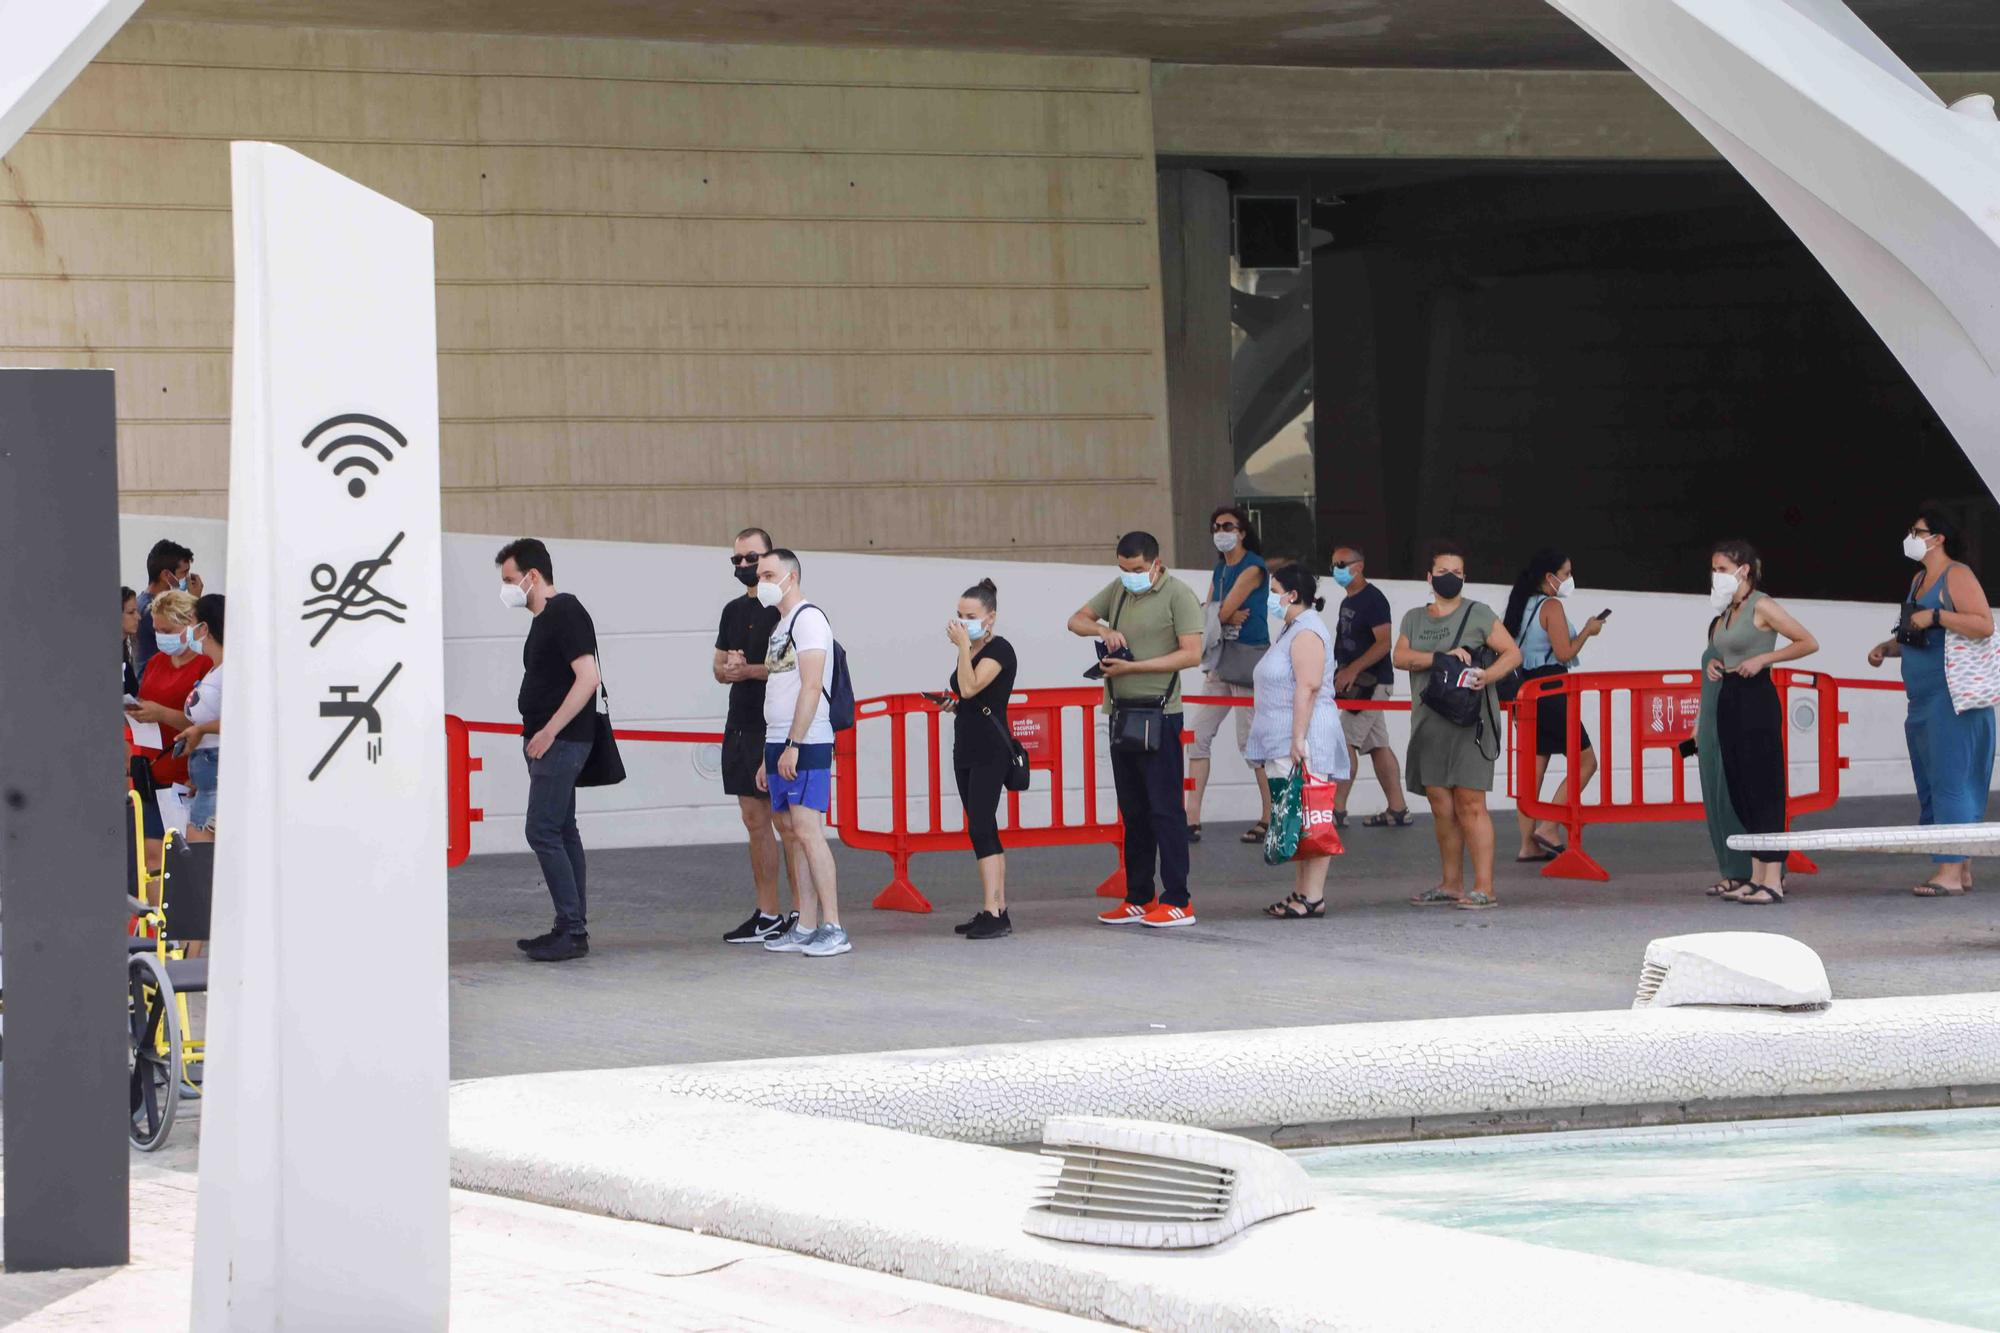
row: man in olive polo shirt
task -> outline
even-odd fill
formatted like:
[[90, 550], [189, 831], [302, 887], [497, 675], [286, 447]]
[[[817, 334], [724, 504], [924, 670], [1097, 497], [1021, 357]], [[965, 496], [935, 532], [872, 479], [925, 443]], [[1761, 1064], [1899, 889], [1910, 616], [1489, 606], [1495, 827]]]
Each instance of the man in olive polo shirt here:
[[[1167, 717], [1158, 751], [1147, 753], [1112, 752], [1111, 765], [1124, 829], [1127, 899], [1098, 918], [1103, 924], [1172, 927], [1195, 923], [1188, 887], [1189, 847], [1184, 802], [1185, 768], [1182, 743], [1180, 672], [1199, 665], [1204, 625], [1202, 609], [1192, 589], [1170, 575], [1159, 557], [1159, 544], [1153, 535], [1138, 530], [1125, 535], [1117, 546], [1119, 577], [1069, 618], [1068, 629], [1080, 637], [1101, 639], [1108, 650], [1129, 649], [1132, 660], [1104, 660], [1108, 705], [1165, 703]], [[1158, 858], [1161, 898], [1154, 902], [1154, 865]]]

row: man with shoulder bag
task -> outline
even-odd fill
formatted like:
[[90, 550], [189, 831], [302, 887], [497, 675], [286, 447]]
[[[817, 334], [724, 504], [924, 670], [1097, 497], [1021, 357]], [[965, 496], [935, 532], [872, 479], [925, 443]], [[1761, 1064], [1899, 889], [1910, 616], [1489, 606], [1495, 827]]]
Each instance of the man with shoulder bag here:
[[[1106, 925], [1135, 924], [1158, 928], [1195, 924], [1188, 886], [1189, 842], [1183, 795], [1185, 774], [1179, 673], [1201, 663], [1204, 611], [1192, 590], [1171, 576], [1160, 559], [1158, 541], [1150, 533], [1126, 533], [1117, 546], [1119, 576], [1070, 617], [1067, 628], [1078, 637], [1100, 639], [1101, 673], [1106, 683], [1112, 770], [1124, 827], [1127, 900], [1098, 917]], [[1161, 886], [1157, 903], [1154, 896], [1155, 861]]]

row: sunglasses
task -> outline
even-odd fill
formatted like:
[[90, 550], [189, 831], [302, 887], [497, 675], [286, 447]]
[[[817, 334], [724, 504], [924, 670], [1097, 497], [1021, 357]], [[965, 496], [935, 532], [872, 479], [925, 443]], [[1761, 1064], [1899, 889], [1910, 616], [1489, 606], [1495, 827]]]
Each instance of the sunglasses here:
[[1217, 533], [1239, 533], [1244, 530], [1238, 525], [1233, 523], [1219, 523], [1212, 526], [1212, 532]]
[[1334, 561], [1332, 567], [1336, 569], [1342, 569], [1347, 568], [1352, 565], [1362, 563], [1359, 559], [1349, 561]]
[[751, 553], [749, 554], [732, 554], [729, 561], [733, 566], [746, 566], [755, 565], [766, 553]]

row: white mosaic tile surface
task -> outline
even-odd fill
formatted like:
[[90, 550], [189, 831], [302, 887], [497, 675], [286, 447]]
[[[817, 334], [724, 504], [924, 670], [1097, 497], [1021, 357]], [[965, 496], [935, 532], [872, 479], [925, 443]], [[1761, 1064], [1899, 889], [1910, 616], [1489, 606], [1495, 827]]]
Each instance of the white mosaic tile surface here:
[[454, 1104], [512, 1096], [512, 1086], [583, 1103], [643, 1104], [649, 1099], [685, 1096], [785, 1110], [978, 1143], [1015, 1144], [1039, 1141], [1045, 1119], [1056, 1114], [1093, 1114], [1231, 1129], [1408, 1117], [2000, 1084], [2000, 993], [1840, 1001], [1824, 1011], [1798, 1013], [1696, 1008], [1648, 1009], [1098, 1039], [523, 1076], [459, 1085]]
[[2000, 843], [2000, 823], [1856, 828], [1763, 835], [1741, 834], [1728, 838], [1730, 848], [1742, 851], [1800, 850], [1804, 852], [1855, 851], [1970, 856], [1991, 854]]
[[457, 1186], [771, 1245], [855, 1266], [1068, 1312], [1117, 1325], [1171, 1331], [1328, 1330], [1601, 1333], [1662, 1317], [1711, 1330], [1813, 1329], [1817, 1333], [1894, 1333], [1945, 1326], [1759, 1287], [1381, 1217], [1323, 1196], [1318, 1208], [1260, 1224], [1217, 1247], [1193, 1252], [1150, 1252], [1071, 1245], [1022, 1234], [1019, 1222], [1039, 1168], [1035, 1156], [757, 1108], [663, 1097], [639, 1081], [594, 1086], [564, 1074], [463, 1083], [452, 1091], [453, 1181]]

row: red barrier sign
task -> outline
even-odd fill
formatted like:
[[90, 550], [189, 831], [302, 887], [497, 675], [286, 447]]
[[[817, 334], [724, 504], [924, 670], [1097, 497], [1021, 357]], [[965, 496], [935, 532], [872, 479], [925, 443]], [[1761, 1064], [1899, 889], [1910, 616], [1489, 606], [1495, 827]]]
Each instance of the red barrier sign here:
[[1697, 731], [1700, 708], [1700, 688], [1652, 689], [1639, 691], [1637, 716], [1647, 743], [1664, 742], [1677, 743], [1694, 738]]
[[1054, 763], [1050, 748], [1051, 722], [1050, 711], [1046, 709], [1009, 709], [1009, 720], [1013, 737], [1022, 747], [1031, 765], [1043, 766]]

